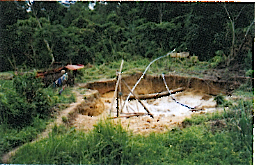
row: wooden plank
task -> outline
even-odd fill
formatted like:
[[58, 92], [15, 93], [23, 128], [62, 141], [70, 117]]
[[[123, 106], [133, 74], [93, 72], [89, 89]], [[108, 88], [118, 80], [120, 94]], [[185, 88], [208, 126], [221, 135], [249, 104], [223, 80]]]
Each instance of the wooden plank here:
[[[142, 100], [149, 99], [154, 99], [159, 98], [165, 96], [169, 96], [170, 94], [168, 91], [164, 91], [164, 92], [149, 94], [141, 95], [137, 95], [138, 98]], [[184, 90], [186, 89], [183, 87], [181, 87], [176, 89], [170, 90], [172, 95], [173, 93], [174, 95], [174, 93], [183, 91]], [[129, 100], [134, 100], [135, 98], [135, 96], [130, 96]]]
[[190, 109], [191, 113], [192, 112], [205, 111], [203, 109]]
[[135, 117], [147, 115], [148, 114], [144, 113], [142, 114], [136, 114], [123, 116], [115, 117], [109, 117], [106, 119], [110, 119], [123, 118], [128, 118], [133, 117], [137, 116]]
[[140, 113], [134, 112], [132, 113], [122, 113], [120, 114], [129, 115], [147, 115], [147, 113]]

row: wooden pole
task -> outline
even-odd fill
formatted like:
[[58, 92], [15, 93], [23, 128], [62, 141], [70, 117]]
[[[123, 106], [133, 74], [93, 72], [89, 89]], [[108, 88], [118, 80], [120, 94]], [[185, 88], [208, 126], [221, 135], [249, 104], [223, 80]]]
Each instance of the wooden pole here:
[[119, 97], [119, 108], [121, 111], [120, 113], [122, 113], [122, 94], [121, 84], [121, 80], [122, 76], [120, 71], [119, 76], [119, 80], [120, 78], [119, 83], [118, 93]]
[[[117, 113], [117, 117], [119, 117], [119, 93], [118, 95], [119, 91], [119, 88], [116, 84], [117, 88], [117, 95], [116, 100], [117, 104], [116, 107]], [[119, 75], [121, 74], [117, 73], [117, 78], [116, 76], [118, 82], [119, 79]], [[119, 82], [120, 82], [120, 81], [119, 80]]]
[[128, 89], [134, 96], [138, 101], [144, 108], [148, 113], [148, 115], [150, 115], [153, 119], [154, 117], [150, 112], [148, 109], [141, 101], [136, 95], [137, 94], [134, 94], [130, 88], [124, 80], [122, 80], [125, 85]]
[[[117, 92], [118, 84], [119, 86], [119, 80], [120, 80], [119, 78], [116, 84], [114, 95], [111, 103], [110, 110], [110, 115], [112, 110], [114, 100], [116, 96]], [[120, 73], [122, 71], [122, 67], [124, 62], [124, 60], [122, 60], [120, 68]]]

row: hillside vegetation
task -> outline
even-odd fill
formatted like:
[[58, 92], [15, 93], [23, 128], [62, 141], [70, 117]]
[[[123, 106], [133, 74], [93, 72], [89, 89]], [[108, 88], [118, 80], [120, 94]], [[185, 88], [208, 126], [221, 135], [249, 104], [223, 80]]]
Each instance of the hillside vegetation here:
[[85, 133], [65, 125], [54, 126], [48, 136], [35, 143], [31, 143], [61, 111], [76, 101], [73, 87], [66, 87], [63, 93], [59, 95], [60, 88], [45, 87], [41, 80], [36, 78], [36, 71], [53, 68], [55, 64], [63, 66], [67, 64], [85, 64], [85, 69], [78, 71], [76, 82], [83, 83], [100, 79], [115, 78], [120, 65], [120, 61], [124, 58], [123, 74], [133, 74], [143, 71], [152, 60], [169, 52], [176, 48], [176, 52], [189, 52], [191, 57], [183, 59], [167, 57], [154, 63], [148, 70], [148, 74], [158, 74], [166, 73], [205, 78], [226, 80], [240, 76], [254, 78], [254, 74], [252, 48], [254, 5], [247, 3], [170, 3], [136, 2], [96, 2], [93, 10], [88, 7], [93, 2], [78, 2], [65, 4], [58, 2], [24, 2], [11, 1], [0, 3], [1, 12], [0, 17], [1, 21], [0, 30], [1, 35], [0, 48], [0, 156], [22, 145], [9, 163], [28, 164], [147, 164], [252, 164], [253, 152], [254, 96], [254, 85], [249, 80], [232, 93], [236, 97], [229, 100], [222, 94], [215, 97], [217, 103], [224, 111], [210, 114], [196, 115], [184, 121], [177, 127], [164, 133], [152, 133], [146, 136], [134, 134], [126, 130], [119, 124], [115, 124], [108, 120], [104, 119], [95, 125], [92, 131]]
[[[25, 143], [28, 143], [20, 148], [13, 158], [11, 163], [27, 163], [46, 164], [50, 163], [73, 164], [100, 164], [104, 163], [109, 164], [202, 164], [238, 164], [251, 164], [252, 160], [253, 118], [254, 100], [253, 85], [249, 81], [233, 93], [234, 96], [239, 96], [239, 100], [226, 100], [224, 95], [220, 95], [215, 98], [219, 106], [226, 107], [224, 112], [216, 112], [211, 114], [199, 115], [194, 116], [190, 119], [187, 119], [178, 127], [165, 133], [152, 133], [146, 136], [133, 134], [126, 130], [119, 124], [115, 125], [111, 121], [103, 119], [95, 127], [91, 132], [85, 133], [69, 127], [63, 126], [54, 126], [49, 136], [35, 143], [29, 144], [31, 140], [35, 139], [38, 134], [45, 129], [50, 116], [45, 116], [46, 114], [40, 112], [47, 112], [48, 111], [35, 112], [33, 108], [29, 111], [23, 111], [25, 106], [32, 107], [37, 104], [40, 100], [34, 99], [30, 104], [24, 95], [30, 92], [29, 88], [25, 88], [27, 83], [37, 84], [34, 89], [36, 95], [40, 90], [42, 94], [49, 97], [40, 97], [42, 102], [47, 101], [47, 105], [51, 107], [61, 107], [62, 103], [69, 103], [75, 101], [74, 96], [70, 95], [72, 87], [68, 87], [59, 97], [58, 92], [59, 89], [46, 88], [42, 88], [36, 79], [25, 79], [30, 75], [26, 75], [16, 77], [12, 80], [1, 80], [1, 86], [3, 90], [1, 93], [1, 107], [8, 111], [2, 111], [0, 136], [2, 140], [0, 144], [2, 147], [1, 154]], [[99, 65], [85, 70], [80, 73], [93, 73], [94, 78], [109, 78], [114, 76], [116, 69], [120, 66], [116, 61], [107, 65]], [[12, 121], [10, 117], [24, 115], [31, 118], [22, 122], [8, 123]], [[159, 63], [156, 68], [152, 66], [150, 71], [156, 73], [161, 73], [166, 66]], [[9, 95], [10, 93], [15, 96], [16, 100], [22, 99], [22, 106], [17, 106], [20, 102], [15, 102], [12, 104], [4, 104], [14, 98]], [[88, 79], [89, 75], [85, 74], [77, 77], [80, 82], [92, 81], [94, 79]], [[173, 63], [179, 73], [180, 66], [187, 67], [180, 63]], [[130, 63], [126, 65], [126, 72], [135, 67]], [[22, 86], [15, 86], [15, 81], [23, 79]], [[143, 61], [137, 61], [138, 69], [133, 71], [139, 71], [139, 66], [142, 66]], [[50, 108], [51, 115], [54, 115], [54, 109]], [[199, 69], [192, 71], [199, 74]], [[108, 71], [103, 74], [101, 72], [104, 70]], [[23, 92], [19, 93], [22, 88]], [[100, 75], [104, 77], [96, 77]], [[21, 117], [19, 121], [23, 121]], [[140, 67], [141, 70], [145, 69]]]
[[2, 14], [0, 15], [2, 22], [0, 28], [2, 36], [1, 43], [0, 56], [1, 60], [0, 71], [9, 70], [13, 70], [26, 67], [41, 68], [47, 68], [52, 66], [56, 62], [61, 62], [64, 66], [68, 63], [92, 64], [95, 65], [122, 59], [130, 61], [145, 58], [151, 59], [162, 55], [176, 48], [176, 52], [190, 52], [190, 55], [198, 56], [199, 60], [207, 61], [213, 58], [221, 64], [221, 67], [227, 66], [231, 66], [237, 69], [247, 69], [252, 68], [252, 63], [244, 63], [252, 60], [253, 15], [254, 9], [253, 4], [243, 3], [188, 3], [122, 2], [96, 2], [93, 10], [88, 7], [93, 2], [77, 2], [64, 5], [58, 2], [37, 2], [35, 1], [31, 3], [25, 2], [1, 2], [0, 5]]

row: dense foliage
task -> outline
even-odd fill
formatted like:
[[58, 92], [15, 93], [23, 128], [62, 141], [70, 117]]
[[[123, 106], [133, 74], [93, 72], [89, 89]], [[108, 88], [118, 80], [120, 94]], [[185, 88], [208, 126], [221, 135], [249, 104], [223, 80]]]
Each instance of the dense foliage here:
[[66, 107], [64, 104], [68, 104], [75, 101], [75, 97], [70, 88], [66, 88], [60, 97], [58, 93], [60, 89], [56, 88], [55, 89], [49, 88], [45, 89], [40, 79], [34, 77], [36, 76], [32, 73], [26, 73], [23, 75], [18, 75], [14, 76], [13, 80], [0, 80], [0, 156], [5, 153], [14, 148], [32, 140], [40, 133], [45, 129], [48, 121], [53, 114], [58, 108], [60, 110]]
[[[88, 7], [93, 2], [77, 2], [64, 5], [58, 2], [35, 2], [31, 3], [23, 2], [1, 2], [1, 28], [1, 49], [0, 56], [1, 60], [0, 70], [9, 70], [24, 65], [31, 67], [42, 68], [50, 66], [53, 62], [72, 63], [103, 63], [109, 61], [122, 59], [129, 60], [145, 57], [149, 58], [165, 54], [175, 48], [179, 51], [188, 51], [193, 55], [198, 56], [200, 60], [208, 60], [216, 55], [228, 60], [227, 64], [233, 64], [239, 63], [242, 67], [251, 67], [243, 64], [247, 61], [253, 60], [246, 54], [251, 50], [252, 40], [253, 4], [241, 3], [170, 3], [136, 2], [106, 2], [108, 3], [97, 2], [93, 10]], [[237, 61], [233, 63], [230, 61]]]
[[13, 88], [3, 89], [5, 93], [0, 93], [0, 123], [4, 123], [17, 128], [21, 128], [25, 126], [30, 125], [34, 118], [37, 116], [40, 118], [47, 118], [50, 113], [50, 102], [49, 98], [46, 93], [42, 89], [43, 85], [40, 79], [36, 79], [34, 74], [27, 73], [22, 76], [15, 76], [13, 82]]

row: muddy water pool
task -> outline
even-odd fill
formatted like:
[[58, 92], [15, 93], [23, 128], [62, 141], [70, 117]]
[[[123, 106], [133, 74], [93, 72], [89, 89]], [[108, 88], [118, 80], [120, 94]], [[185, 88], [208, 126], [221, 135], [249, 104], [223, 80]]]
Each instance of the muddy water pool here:
[[[172, 96], [166, 96], [160, 98], [154, 99], [142, 100], [143, 103], [149, 110], [154, 116], [185, 116], [190, 115], [194, 113], [190, 109], [175, 102], [171, 97]], [[195, 107], [195, 108], [200, 110], [203, 112], [210, 112], [216, 110], [216, 103], [213, 96], [201, 93], [198, 91], [187, 90], [182, 92], [178, 93], [172, 95], [177, 101], [190, 107]], [[122, 113], [147, 113], [147, 112], [141, 104], [136, 100], [132, 100], [130, 101], [129, 101], [125, 109], [123, 109]], [[102, 96], [102, 99], [106, 100], [105, 101], [105, 105], [106, 109], [109, 109], [111, 104], [110, 98], [111, 94], [107, 94]], [[113, 112], [117, 113], [116, 112], [116, 107], [113, 107]], [[114, 105], [116, 106], [116, 101], [115, 99]], [[120, 104], [119, 108], [121, 109], [122, 107]], [[123, 103], [125, 101], [122, 101], [122, 105]]]
[[[121, 125], [135, 133], [139, 133], [144, 134], [151, 132], [163, 132], [169, 130], [178, 125], [186, 118], [190, 117], [194, 114], [198, 114], [202, 113], [213, 112], [223, 110], [216, 107], [216, 103], [214, 100], [214, 96], [203, 93], [196, 90], [189, 89], [182, 92], [177, 93], [172, 95], [177, 101], [190, 107], [194, 107], [201, 110], [197, 112], [193, 112], [188, 108], [176, 103], [171, 97], [172, 96], [167, 96], [155, 99], [142, 100], [143, 103], [149, 110], [154, 117], [153, 119], [148, 115], [141, 116], [135, 117], [134, 116], [129, 118], [122, 116], [129, 116], [126, 114], [135, 113], [147, 113], [143, 106], [136, 100], [129, 101], [125, 109], [119, 115], [120, 117], [113, 120], [117, 123], [121, 123]], [[111, 101], [113, 96], [113, 92], [108, 92], [110, 93], [103, 94], [101, 98], [105, 105], [105, 110], [106, 108], [108, 115], [111, 104]], [[116, 99], [113, 104], [112, 112], [111, 116], [117, 116], [116, 109]], [[119, 108], [121, 109], [121, 104]]]

